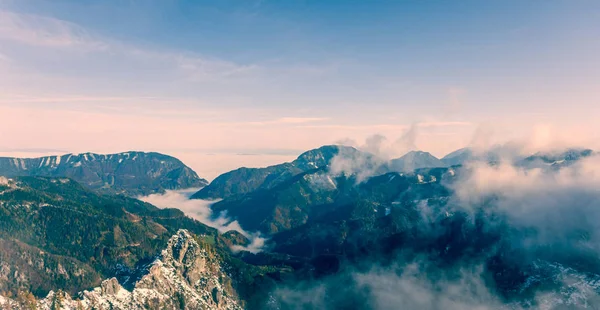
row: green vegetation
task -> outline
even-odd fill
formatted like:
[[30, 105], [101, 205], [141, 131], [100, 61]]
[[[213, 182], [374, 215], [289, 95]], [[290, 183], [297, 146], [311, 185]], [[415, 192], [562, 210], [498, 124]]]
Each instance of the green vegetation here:
[[180, 228], [209, 237], [218, 234], [215, 230], [185, 216], [181, 211], [174, 209], [160, 209], [138, 200], [121, 196], [101, 195], [88, 190], [72, 180], [63, 178], [21, 177], [14, 179], [0, 194], [0, 265], [7, 265], [0, 275], [0, 290], [15, 292], [22, 290], [30, 291], [39, 296], [43, 296], [53, 289], [60, 288], [72, 293], [98, 285], [102, 279], [114, 276], [115, 268], [119, 263], [132, 268], [139, 260], [154, 256], [164, 248], [168, 239]]

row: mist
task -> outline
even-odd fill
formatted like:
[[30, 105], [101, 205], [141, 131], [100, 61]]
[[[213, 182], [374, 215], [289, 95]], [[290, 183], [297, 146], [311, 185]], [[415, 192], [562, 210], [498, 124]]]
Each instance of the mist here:
[[[280, 309], [430, 309], [541, 309], [600, 308], [600, 156], [594, 155], [565, 166], [529, 167], [519, 166], [509, 159], [503, 159], [498, 163], [474, 161], [456, 169], [456, 176], [444, 180], [442, 184], [451, 193], [444, 204], [430, 204], [429, 200], [416, 201], [412, 208], [420, 214], [419, 221], [410, 223], [415, 237], [394, 250], [391, 258], [382, 259], [386, 254], [371, 253], [359, 262], [343, 261], [339, 272], [333, 275], [288, 282], [275, 289], [271, 296], [274, 302], [265, 309], [273, 309], [273, 303]], [[359, 160], [346, 156], [345, 168], [359, 175], [372, 173], [373, 169]], [[423, 248], [419, 243], [430, 244]]]
[[232, 247], [232, 251], [248, 251], [252, 253], [256, 253], [261, 252], [266, 240], [257, 232], [248, 232], [243, 229], [237, 221], [229, 219], [224, 212], [215, 217], [210, 207], [220, 200], [209, 200], [191, 199], [189, 198], [200, 189], [186, 189], [184, 190], [173, 190], [167, 191], [163, 194], [154, 194], [137, 198], [160, 208], [175, 208], [181, 210], [188, 216], [208, 226], [215, 228], [221, 233], [234, 230], [239, 232], [251, 241], [247, 247], [237, 246]]

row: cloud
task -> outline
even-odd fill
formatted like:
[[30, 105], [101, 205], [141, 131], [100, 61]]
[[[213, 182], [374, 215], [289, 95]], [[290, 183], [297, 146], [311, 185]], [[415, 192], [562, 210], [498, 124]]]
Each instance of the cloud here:
[[[375, 175], [377, 175], [381, 166], [386, 162], [382, 159], [369, 153], [361, 152], [357, 152], [343, 148], [331, 159], [329, 171], [332, 175], [337, 177], [341, 175], [352, 176], [356, 177], [356, 182], [360, 183]], [[373, 141], [370, 143], [377, 143], [379, 142]]]
[[[507, 162], [491, 165], [486, 162], [475, 162], [455, 171], [455, 177], [443, 182], [449, 190], [448, 196], [433, 196], [437, 198], [413, 201], [414, 210], [419, 216], [402, 217], [412, 209], [406, 204], [392, 207], [405, 209], [388, 220], [401, 225], [401, 245], [394, 250], [386, 248], [386, 253], [393, 252], [392, 257], [370, 251], [368, 255], [345, 263], [335, 275], [284, 283], [271, 293], [273, 308], [290, 309], [318, 308], [323, 309], [351, 308], [356, 309], [512, 309], [560, 309], [597, 308], [600, 304], [598, 283], [600, 276], [600, 156], [595, 155], [563, 167], [527, 168]], [[379, 145], [384, 139], [374, 136], [368, 145]]]
[[480, 124], [476, 129], [473, 135], [469, 144], [469, 147], [473, 149], [478, 152], [488, 150], [492, 145], [492, 139], [494, 131], [490, 125], [486, 124]]
[[72, 23], [52, 18], [28, 14], [23, 14], [5, 11], [0, 11], [0, 39], [13, 41], [29, 45], [36, 46], [59, 48], [73, 47], [82, 48], [89, 50], [102, 50], [107, 48], [106, 44], [92, 38], [90, 34], [84, 29]]
[[329, 118], [319, 117], [283, 117], [272, 120], [262, 121], [248, 122], [244, 124], [257, 125], [291, 125], [311, 123], [317, 122], [321, 122], [329, 120]]
[[403, 309], [445, 309], [449, 310], [476, 309], [480, 310], [498, 308], [502, 304], [498, 299], [488, 288], [485, 284], [482, 277], [483, 269], [479, 266], [475, 266], [469, 269], [460, 269], [458, 277], [448, 278], [444, 275], [434, 281], [428, 278], [428, 273], [433, 272], [418, 264], [414, 263], [402, 267], [403, 271], [400, 276], [386, 268], [377, 268], [367, 273], [355, 273], [354, 277], [359, 288], [367, 288], [371, 293], [373, 309], [384, 310], [398, 309], [401, 304]]
[[256, 232], [249, 235], [245, 235], [250, 239], [250, 244], [246, 246], [235, 245], [230, 249], [234, 252], [245, 251], [256, 254], [264, 250], [265, 243], [267, 239], [263, 237], [262, 238], [260, 233]]
[[375, 175], [379, 174], [383, 171], [382, 167], [390, 160], [400, 156], [412, 150], [416, 150], [415, 140], [416, 140], [418, 129], [418, 124], [413, 124], [411, 127], [407, 128], [399, 138], [394, 141], [390, 142], [385, 136], [378, 134], [373, 135], [366, 138], [364, 144], [360, 144], [353, 140], [349, 139], [338, 141], [340, 144], [354, 147], [361, 152], [346, 151], [346, 149], [342, 149], [331, 161], [330, 172], [335, 176], [343, 174], [355, 176], [357, 182], [360, 183]]
[[418, 125], [414, 123], [411, 127], [401, 126], [402, 130], [401, 136], [395, 140], [391, 141], [385, 136], [380, 134], [369, 135], [362, 144], [353, 139], [348, 138], [339, 140], [335, 143], [354, 147], [364, 152], [369, 153], [386, 160], [401, 156], [409, 151], [417, 149], [416, 142], [418, 131]]
[[247, 247], [235, 246], [232, 250], [238, 251], [245, 250], [254, 253], [261, 252], [266, 240], [258, 233], [250, 233], [242, 229], [238, 222], [227, 218], [226, 214], [221, 214], [217, 217], [214, 217], [210, 206], [218, 201], [199, 200], [195, 199], [189, 199], [191, 195], [197, 191], [197, 189], [180, 190], [168, 191], [163, 194], [154, 194], [137, 198], [160, 208], [175, 208], [181, 210], [188, 216], [199, 221], [204, 224], [217, 229], [221, 233], [233, 230], [240, 232], [246, 237], [250, 239], [251, 244]]
[[[343, 308], [381, 310], [403, 309], [412, 310], [425, 310], [446, 309], [451, 310], [474, 309], [486, 310], [503, 308], [504, 304], [499, 299], [486, 285], [483, 276], [484, 272], [482, 266], [474, 266], [467, 268], [463, 268], [453, 273], [437, 269], [425, 261], [418, 261], [392, 266], [382, 266], [375, 264], [365, 271], [350, 269], [342, 273], [317, 280], [297, 283], [291, 286], [280, 287], [272, 293], [273, 307], [265, 309], [338, 309]], [[510, 309], [520, 309], [516, 305]]]
[[472, 126], [472, 122], [454, 121], [431, 121], [427, 122], [420, 122], [415, 124], [416, 126], [421, 127], [427, 128], [430, 127], [443, 127], [464, 126]]
[[[0, 11], [0, 42], [3, 42], [2, 53], [16, 64], [8, 74], [16, 78], [26, 74], [30, 80], [34, 77], [41, 80], [36, 84], [36, 91], [48, 87], [43, 96], [48, 96], [49, 90], [65, 88], [55, 79], [45, 79], [46, 76], [58, 76], [69, 81], [71, 86], [76, 84], [79, 92], [93, 92], [95, 88], [108, 87], [107, 83], [119, 80], [131, 89], [140, 79], [146, 82], [146, 94], [150, 82], [165, 85], [173, 85], [173, 80], [180, 84], [219, 83], [257, 74], [260, 69], [256, 64], [239, 64], [190, 52], [156, 48], [149, 48], [100, 36], [74, 23], [50, 17], [6, 11]], [[55, 67], [60, 62], [60, 71]], [[27, 93], [31, 93], [31, 88], [27, 88]], [[82, 76], [82, 70], [87, 73]]]
[[403, 134], [399, 138], [394, 141], [390, 148], [389, 152], [393, 154], [392, 156], [399, 156], [403, 155], [408, 152], [413, 150], [417, 150], [417, 146], [416, 144], [417, 138], [419, 131], [419, 125], [414, 123], [413, 125], [403, 132]]
[[[593, 249], [600, 258], [600, 200], [600, 156], [596, 155], [581, 160], [575, 164], [559, 169], [526, 168], [514, 166], [507, 162], [492, 166], [482, 163], [472, 163], [457, 183], [453, 185], [457, 205], [467, 208], [478, 208], [492, 197], [494, 207], [487, 212], [497, 212], [507, 217], [510, 223], [516, 227], [532, 227], [538, 230], [538, 234], [534, 244], [559, 243], [569, 236], [575, 231], [585, 232], [587, 236], [584, 246], [589, 249]], [[573, 243], [567, 248], [574, 253], [581, 250], [582, 243]]]
[[278, 123], [295, 124], [299, 124], [316, 122], [320, 122], [329, 120], [329, 118], [308, 117], [284, 117], [278, 119], [273, 122]]

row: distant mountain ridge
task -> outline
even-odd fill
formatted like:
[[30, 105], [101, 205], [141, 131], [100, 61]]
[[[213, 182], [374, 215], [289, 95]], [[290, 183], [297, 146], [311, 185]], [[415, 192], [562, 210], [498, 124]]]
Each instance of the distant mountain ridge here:
[[[292, 162], [263, 168], [241, 168], [221, 175], [215, 181], [191, 197], [198, 199], [222, 199], [211, 207], [215, 215], [225, 212], [234, 220], [236, 220], [246, 229], [272, 235], [304, 225], [326, 209], [335, 209], [355, 203], [357, 198], [364, 194], [361, 189], [380, 182], [393, 184], [402, 180], [418, 187], [425, 184], [439, 183], [442, 177], [448, 178], [456, 173], [456, 168], [470, 161], [482, 160], [493, 165], [513, 149], [495, 148], [484, 154], [477, 154], [470, 148], [461, 149], [446, 155], [442, 161], [426, 151], [412, 151], [399, 158], [387, 162], [379, 160], [373, 155], [351, 147], [341, 146], [323, 146], [323, 147], [305, 152]], [[541, 161], [556, 163], [572, 163], [593, 153], [589, 150], [569, 150], [551, 155], [538, 153], [525, 159], [526, 168], [533, 168], [529, 163]], [[381, 196], [377, 198], [366, 198], [367, 204], [382, 205], [381, 197], [386, 197], [387, 193], [376, 193]], [[361, 177], [361, 169], [370, 171], [366, 178]], [[516, 158], [514, 164], [518, 165], [520, 159]]]
[[579, 160], [593, 155], [594, 154], [593, 150], [589, 149], [577, 149], [573, 148], [560, 152], [539, 152], [520, 160], [517, 164], [521, 166], [526, 166], [532, 168], [540, 168], [551, 167], [556, 168], [566, 166], [578, 161]]
[[[513, 148], [498, 146], [480, 154], [469, 148], [463, 148], [452, 152], [440, 159], [428, 152], [420, 151], [411, 151], [399, 158], [385, 161], [370, 153], [362, 151], [353, 147], [340, 145], [327, 145], [303, 153], [294, 161], [262, 168], [249, 168], [243, 167], [220, 175], [209, 184], [191, 197], [193, 199], [202, 199], [211, 200], [232, 198], [250, 193], [257, 190], [268, 190], [298, 175], [317, 170], [336, 170], [334, 172], [350, 175], [359, 174], [363, 171], [369, 171], [369, 177], [384, 174], [388, 172], [413, 173], [417, 170], [422, 169], [442, 168], [462, 165], [472, 161], [485, 161], [489, 163], [496, 163], [506, 158], [510, 158], [516, 164], [537, 161], [555, 159], [558, 163], [562, 157], [569, 164], [594, 153], [588, 149], [570, 149], [564, 152], [559, 152], [551, 155], [538, 153], [527, 158], [520, 157]], [[361, 177], [359, 181], [365, 181]]]
[[519, 149], [508, 146], [497, 146], [482, 152], [477, 152], [471, 148], [463, 148], [450, 153], [440, 160], [447, 166], [451, 166], [462, 165], [468, 162], [475, 161], [484, 161], [488, 163], [496, 163], [502, 161], [507, 161], [521, 167], [534, 168], [540, 168], [547, 167], [551, 165], [567, 165], [575, 162], [579, 160], [593, 155], [595, 151], [585, 148], [570, 148], [558, 151], [544, 152], [538, 152], [532, 155], [522, 155]]
[[167, 190], [202, 187], [208, 184], [206, 180], [201, 178], [190, 168], [174, 157], [158, 153], [134, 152], [133, 151], [107, 155], [91, 153], [75, 154], [68, 154], [57, 156], [49, 156], [37, 158], [20, 158], [0, 157], [0, 174], [7, 177], [26, 176], [68, 177], [73, 179], [90, 189], [106, 193], [124, 194], [130, 196], [137, 196], [163, 192]]
[[356, 156], [362, 152], [352, 147], [335, 145], [328, 145], [305, 152], [292, 162], [261, 168], [247, 168], [243, 167], [220, 175], [207, 186], [202, 189], [191, 197], [193, 199], [221, 199], [245, 194], [260, 189], [269, 189], [295, 176], [308, 171], [322, 169], [329, 166], [334, 157], [339, 154], [350, 157]]
[[473, 150], [470, 148], [462, 148], [448, 154], [444, 156], [441, 160], [445, 165], [450, 166], [460, 165], [472, 159], [474, 155], [473, 154]]
[[411, 151], [399, 158], [390, 161], [390, 167], [393, 171], [404, 172], [409, 172], [413, 171], [417, 169], [426, 168], [433, 168], [446, 167], [447, 165], [439, 159], [431, 154], [427, 152], [421, 151]]

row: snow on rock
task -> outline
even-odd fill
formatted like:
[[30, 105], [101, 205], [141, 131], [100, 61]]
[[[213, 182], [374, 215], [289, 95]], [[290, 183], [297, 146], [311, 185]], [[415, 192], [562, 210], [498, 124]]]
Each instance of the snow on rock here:
[[14, 301], [1, 295], [0, 296], [0, 309], [19, 309], [19, 305]]
[[315, 174], [308, 174], [304, 176], [304, 179], [310, 184], [313, 189], [318, 190], [320, 189], [329, 191], [337, 189], [337, 185], [330, 175], [325, 173], [317, 173]]
[[[134, 310], [151, 309], [200, 309], [233, 310], [242, 309], [232, 286], [232, 280], [225, 271], [220, 257], [209, 248], [202, 248], [187, 230], [180, 230], [169, 241], [166, 249], [150, 264], [145, 269], [146, 274], [142, 276], [131, 291], [126, 289], [114, 278], [103, 281], [100, 287], [78, 294], [76, 299], [63, 292], [50, 292], [46, 298], [38, 301], [37, 308], [41, 310], [59, 309], [63, 310], [90, 309], [106, 310], [111, 309], [130, 309]], [[11, 300], [0, 297], [0, 306], [8, 305], [13, 309], [25, 309], [25, 307], [19, 307]]]

